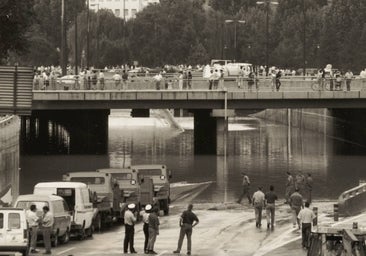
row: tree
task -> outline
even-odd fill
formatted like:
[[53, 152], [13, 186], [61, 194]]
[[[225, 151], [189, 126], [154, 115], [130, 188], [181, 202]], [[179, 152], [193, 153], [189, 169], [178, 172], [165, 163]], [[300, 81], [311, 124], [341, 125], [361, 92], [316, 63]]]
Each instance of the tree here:
[[1, 0], [0, 5], [0, 62], [8, 56], [10, 52], [24, 53], [29, 45], [28, 43], [28, 39], [26, 35], [27, 30], [32, 23], [33, 19], [33, 13], [32, 9], [33, 1], [31, 0], [27, 1], [17, 0]]

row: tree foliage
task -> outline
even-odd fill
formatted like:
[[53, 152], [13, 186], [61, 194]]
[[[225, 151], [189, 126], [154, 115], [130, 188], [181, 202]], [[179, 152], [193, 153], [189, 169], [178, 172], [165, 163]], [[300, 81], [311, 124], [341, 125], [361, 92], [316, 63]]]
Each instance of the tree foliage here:
[[31, 25], [33, 16], [32, 8], [33, 4], [33, 1], [11, 0], [2, 0], [0, 3], [0, 61], [7, 57], [11, 51], [15, 52], [24, 53], [28, 46], [27, 29]]
[[[100, 67], [121, 64], [137, 60], [140, 64], [148, 66], [159, 66], [163, 64], [203, 64], [214, 58], [231, 58], [241, 62], [248, 62], [258, 65], [264, 65], [266, 57], [266, 41], [269, 46], [269, 64], [281, 67], [298, 69], [303, 66], [305, 44], [306, 66], [310, 68], [323, 67], [330, 62], [336, 68], [358, 70], [363, 69], [366, 62], [366, 0], [278, 0], [278, 5], [269, 4], [268, 12], [269, 24], [267, 37], [266, 23], [267, 15], [267, 4], [259, 5], [253, 0], [162, 0], [157, 4], [150, 4], [133, 19], [126, 22], [106, 10], [101, 10], [97, 13], [90, 11], [90, 46], [89, 61], [92, 66]], [[21, 7], [17, 13], [24, 18], [25, 25], [30, 23], [31, 12], [35, 13], [33, 25], [26, 30], [20, 25], [23, 20], [17, 20], [13, 25], [16, 33], [10, 35], [6, 27], [1, 26], [1, 37], [8, 40], [0, 40], [1, 52], [2, 56], [10, 50], [24, 50], [27, 41], [29, 46], [29, 53], [21, 58], [26, 64], [58, 64], [60, 41], [60, 10], [61, 0], [34, 0], [25, 2], [34, 8]], [[87, 38], [87, 20], [84, 0], [66, 0], [69, 60], [74, 65], [75, 17], [78, 13], [78, 65], [85, 65]], [[14, 9], [19, 0], [7, 0], [1, 4]], [[245, 24], [237, 21], [245, 19]], [[5, 17], [1, 11], [1, 20]], [[304, 27], [306, 37], [304, 42]], [[234, 20], [226, 23], [225, 20]]]

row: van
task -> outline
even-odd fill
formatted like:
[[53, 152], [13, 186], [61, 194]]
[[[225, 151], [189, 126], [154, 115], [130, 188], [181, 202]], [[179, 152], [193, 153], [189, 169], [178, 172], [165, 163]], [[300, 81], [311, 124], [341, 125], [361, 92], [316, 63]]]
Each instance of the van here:
[[3, 252], [5, 251], [10, 252], [21, 252], [24, 256], [28, 255], [29, 249], [28, 224], [27, 226], [26, 215], [25, 210], [20, 208], [0, 208], [0, 251]]
[[77, 236], [80, 240], [85, 238], [87, 236], [92, 236], [93, 234], [94, 228], [92, 224], [95, 213], [90, 196], [90, 192], [88, 187], [86, 184], [78, 182], [43, 182], [35, 185], [33, 193], [37, 195], [57, 195], [63, 198], [72, 214], [71, 224], [70, 235]]
[[[48, 206], [54, 218], [54, 222], [53, 229], [51, 234], [51, 238], [52, 244], [55, 248], [59, 243], [66, 243], [70, 240], [71, 218], [68, 206], [63, 198], [58, 196], [50, 195], [40, 195], [30, 194], [28, 195], [20, 195], [17, 199], [14, 204], [15, 207], [24, 209], [25, 210], [29, 209], [32, 204], [36, 205], [37, 209], [37, 216], [41, 217], [43, 213], [42, 207]], [[40, 228], [38, 231], [38, 237], [42, 239], [42, 231]]]

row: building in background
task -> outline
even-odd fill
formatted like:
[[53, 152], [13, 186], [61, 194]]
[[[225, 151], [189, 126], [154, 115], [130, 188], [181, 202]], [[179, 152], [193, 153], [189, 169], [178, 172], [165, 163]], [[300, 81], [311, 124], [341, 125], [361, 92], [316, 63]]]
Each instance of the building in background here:
[[135, 18], [137, 12], [141, 11], [145, 7], [150, 4], [159, 3], [159, 0], [89, 0], [89, 8], [92, 10], [98, 11], [100, 9], [106, 9], [110, 10], [114, 13], [116, 17], [119, 17], [126, 20], [133, 18]]

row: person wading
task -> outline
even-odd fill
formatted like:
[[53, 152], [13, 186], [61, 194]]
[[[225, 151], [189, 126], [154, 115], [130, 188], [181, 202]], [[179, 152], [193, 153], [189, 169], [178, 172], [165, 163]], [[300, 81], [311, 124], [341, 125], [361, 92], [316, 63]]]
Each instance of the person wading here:
[[291, 195], [290, 200], [290, 204], [292, 212], [293, 218], [293, 227], [296, 228], [296, 222], [298, 225], [299, 230], [300, 228], [300, 224], [297, 218], [298, 215], [301, 209], [302, 207], [303, 209], [303, 200], [302, 196], [299, 192], [299, 190], [300, 189], [296, 188], [294, 193]]
[[253, 203], [252, 202], [250, 194], [250, 182], [249, 178], [245, 172], [243, 172], [241, 173], [242, 177], [242, 193], [237, 202], [238, 203], [240, 204], [244, 196], [245, 198], [245, 195], [248, 199], [249, 204]]
[[258, 189], [253, 195], [253, 204], [255, 212], [256, 226], [258, 228], [262, 227], [261, 226], [262, 214], [263, 207], [265, 206], [265, 196], [263, 192], [261, 187], [258, 187]]
[[266, 206], [266, 213], [267, 225], [267, 229], [268, 229], [271, 227], [272, 230], [274, 228], [275, 218], [275, 201], [279, 199], [274, 191], [274, 186], [271, 185], [270, 187], [270, 191], [265, 194]]
[[180, 233], [179, 237], [177, 250], [176, 250], [172, 253], [180, 253], [182, 247], [184, 236], [187, 236], [187, 255], [191, 255], [191, 244], [192, 244], [191, 240], [192, 232], [192, 228], [196, 226], [199, 222], [199, 220], [196, 215], [192, 212], [193, 206], [192, 204], [189, 204], [187, 210], [183, 212], [180, 218]]
[[305, 202], [305, 208], [300, 211], [297, 217], [301, 225], [302, 233], [302, 245], [304, 249], [308, 249], [309, 247], [309, 240], [311, 231], [311, 227], [313, 220], [316, 216], [312, 210], [310, 209], [309, 208], [309, 202]]

